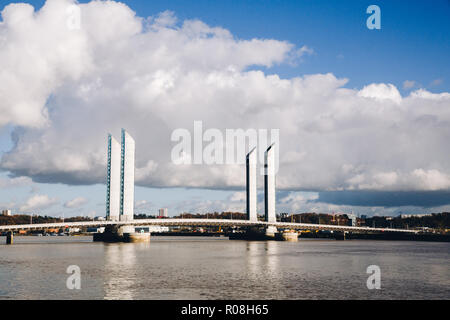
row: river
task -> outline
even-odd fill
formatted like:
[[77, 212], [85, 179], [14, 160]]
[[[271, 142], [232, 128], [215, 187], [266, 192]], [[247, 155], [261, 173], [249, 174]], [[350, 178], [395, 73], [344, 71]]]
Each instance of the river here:
[[[92, 242], [92, 237], [16, 237], [13, 245], [5, 245], [5, 238], [0, 236], [0, 299], [450, 299], [450, 243], [355, 240], [342, 241], [326, 240], [301, 240], [297, 243], [272, 241], [261, 242], [249, 241], [232, 241], [225, 238], [195, 237], [152, 237], [150, 243], [117, 243], [109, 244]], [[69, 274], [65, 272], [70, 265], [79, 266], [81, 273], [81, 289], [68, 289], [66, 283]], [[366, 282], [370, 275], [366, 272], [369, 265], [377, 265], [380, 269], [381, 289], [368, 289]]]

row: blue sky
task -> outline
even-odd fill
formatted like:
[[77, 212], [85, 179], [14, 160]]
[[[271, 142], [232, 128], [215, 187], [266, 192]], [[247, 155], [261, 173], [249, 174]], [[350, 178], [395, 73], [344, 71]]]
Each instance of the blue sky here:
[[[306, 46], [314, 51], [306, 55], [294, 64], [285, 63], [271, 67], [248, 67], [262, 70], [267, 74], [277, 74], [282, 78], [292, 78], [308, 74], [333, 73], [336, 77], [349, 79], [345, 87], [359, 90], [371, 83], [393, 83], [404, 97], [411, 91], [422, 88], [432, 93], [450, 92], [450, 64], [449, 60], [450, 44], [450, 2], [445, 0], [423, 1], [331, 1], [318, 0], [312, 1], [217, 1], [155, 0], [151, 1], [129, 0], [124, 2], [141, 17], [153, 16], [165, 10], [173, 11], [179, 21], [198, 19], [211, 26], [217, 26], [229, 30], [235, 38], [244, 39], [259, 38], [285, 40], [299, 48]], [[0, 203], [23, 202], [34, 192], [48, 194], [50, 198], [58, 199], [58, 204], [44, 209], [40, 213], [58, 216], [63, 212], [68, 215], [87, 214], [94, 211], [96, 215], [104, 215], [105, 185], [77, 186], [67, 186], [60, 183], [50, 184], [34, 183], [21, 187], [1, 191]], [[172, 207], [172, 215], [182, 203], [189, 211], [189, 205], [197, 201], [226, 201], [233, 191], [175, 188], [158, 188], [136, 187], [136, 201], [148, 200], [143, 210], [155, 211], [159, 207]], [[366, 8], [373, 3], [381, 8], [381, 30], [369, 30], [366, 26]], [[17, 126], [10, 124], [0, 128], [0, 153], [8, 152], [13, 146], [10, 135]], [[82, 197], [88, 200], [85, 206], [75, 209], [64, 208], [62, 204], [76, 197]], [[45, 1], [26, 1], [34, 6], [37, 11]], [[0, 9], [7, 5], [10, 1], [0, 1]], [[391, 214], [403, 209], [394, 208], [386, 214]], [[343, 206], [341, 210], [352, 210], [352, 206]], [[7, 179], [8, 174], [5, 170], [0, 176]], [[410, 81], [410, 87], [403, 86], [406, 80]]]

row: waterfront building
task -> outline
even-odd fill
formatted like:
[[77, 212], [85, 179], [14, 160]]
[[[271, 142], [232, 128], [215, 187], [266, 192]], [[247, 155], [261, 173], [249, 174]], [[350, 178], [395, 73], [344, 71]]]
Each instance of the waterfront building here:
[[169, 232], [169, 227], [165, 226], [153, 225], [149, 225], [151, 226], [135, 226], [134, 228], [134, 232], [139, 233], [158, 233]]
[[412, 218], [419, 218], [427, 216], [432, 216], [432, 214], [402, 214], [400, 215], [401, 219]]
[[351, 213], [352, 214], [347, 214], [348, 218], [348, 224], [349, 226], [353, 226], [353, 227], [357, 226], [357, 216], [355, 214]]
[[166, 208], [163, 208], [159, 209], [159, 217], [163, 217], [167, 218], [168, 216], [168, 209]]

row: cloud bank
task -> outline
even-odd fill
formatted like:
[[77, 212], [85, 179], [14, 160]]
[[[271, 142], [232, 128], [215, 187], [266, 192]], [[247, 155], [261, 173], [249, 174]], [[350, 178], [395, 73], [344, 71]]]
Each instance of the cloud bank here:
[[106, 183], [106, 136], [109, 131], [118, 137], [122, 127], [126, 128], [136, 139], [137, 185], [159, 187], [193, 187], [223, 189], [239, 189], [245, 186], [245, 168], [238, 166], [174, 165], [171, 160], [171, 132], [178, 128], [192, 129], [194, 120], [202, 120], [205, 128], [280, 129], [280, 169], [277, 179], [277, 187], [282, 190], [343, 191], [406, 191], [422, 192], [450, 190], [450, 167], [448, 145], [450, 138], [450, 93], [432, 93], [420, 88], [403, 97], [394, 85], [386, 83], [372, 83], [361, 89], [346, 88], [347, 79], [338, 78], [332, 74], [315, 74], [287, 79], [257, 69], [295, 61], [301, 56], [313, 52], [310, 47], [296, 48], [292, 43], [271, 39], [239, 39], [223, 28], [209, 26], [198, 20], [178, 21], [172, 13], [164, 12], [149, 18], [138, 17], [126, 5], [111, 1], [76, 4], [81, 12], [79, 29], [67, 28], [68, 8], [75, 2], [67, 0], [48, 0], [38, 12], [28, 4], [10, 4], [3, 9], [0, 29], [0, 125], [12, 124], [16, 127], [12, 136], [15, 147], [1, 157], [0, 167], [15, 177], [29, 177], [38, 182], [77, 184]]
[[47, 195], [41, 195], [37, 194], [37, 195], [32, 196], [21, 206], [20, 206], [19, 210], [23, 212], [29, 212], [37, 210], [41, 210], [46, 209], [58, 203], [58, 200], [55, 198], [51, 198]]
[[77, 197], [64, 203], [64, 207], [73, 209], [74, 208], [78, 208], [82, 206], [88, 202], [88, 200], [83, 197]]

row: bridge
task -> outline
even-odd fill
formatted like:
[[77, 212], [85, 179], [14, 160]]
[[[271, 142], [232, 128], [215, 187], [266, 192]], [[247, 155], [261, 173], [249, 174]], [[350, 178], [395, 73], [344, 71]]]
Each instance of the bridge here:
[[[142, 225], [177, 226], [205, 227], [210, 226], [233, 227], [242, 227], [248, 230], [252, 227], [266, 228], [266, 233], [273, 233], [280, 229], [305, 230], [325, 230], [343, 232], [368, 232], [410, 233], [415, 234], [419, 231], [401, 229], [364, 227], [284, 222], [277, 221], [275, 206], [276, 202], [275, 174], [275, 155], [277, 146], [273, 142], [264, 153], [264, 192], [265, 198], [264, 221], [258, 221], [257, 202], [256, 165], [257, 160], [255, 147], [248, 153], [246, 159], [246, 202], [247, 220], [219, 219], [185, 219], [181, 218], [151, 219], [133, 219], [134, 189], [134, 152], [135, 146], [134, 139], [122, 128], [122, 146], [109, 134], [108, 139], [108, 164], [107, 187], [106, 220], [98, 221], [62, 222], [54, 223], [11, 225], [0, 226], [0, 232], [8, 232], [7, 243], [12, 243], [12, 236], [15, 230], [40, 230], [54, 228], [79, 227], [100, 227], [115, 226], [120, 227]], [[118, 181], [121, 175], [123, 180]], [[113, 233], [118, 231], [109, 231]]]
[[137, 219], [126, 221], [91, 221], [69, 222], [48, 223], [38, 224], [8, 225], [0, 226], [0, 232], [16, 231], [21, 230], [38, 230], [54, 228], [79, 227], [102, 227], [115, 225], [117, 226], [148, 225], [171, 226], [181, 226], [204, 227], [210, 226], [233, 227], [267, 227], [271, 226], [282, 229], [305, 230], [323, 230], [347, 232], [389, 232], [412, 233], [418, 233], [417, 230], [398, 229], [348, 226], [320, 224], [297, 223], [289, 222], [276, 222], [256, 221], [244, 220], [222, 219], [187, 219], [170, 218], [166, 219]]

